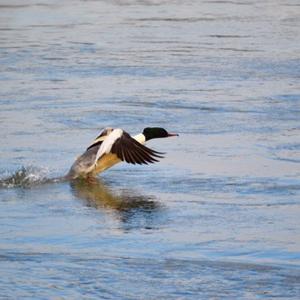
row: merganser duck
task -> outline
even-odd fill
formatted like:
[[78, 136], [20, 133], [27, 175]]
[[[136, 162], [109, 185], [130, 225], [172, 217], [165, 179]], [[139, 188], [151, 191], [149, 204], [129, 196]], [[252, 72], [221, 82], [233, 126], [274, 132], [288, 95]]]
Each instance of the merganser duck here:
[[157, 158], [163, 158], [163, 153], [156, 151], [144, 146], [145, 142], [151, 139], [178, 136], [178, 134], [168, 133], [165, 129], [157, 127], [148, 127], [143, 130], [143, 132], [133, 137], [123, 130], [119, 128], [114, 129], [112, 128], [105, 128], [86, 150], [83, 154], [76, 159], [66, 177], [69, 179], [84, 178], [92, 178], [121, 161], [133, 164], [145, 164], [158, 162]]

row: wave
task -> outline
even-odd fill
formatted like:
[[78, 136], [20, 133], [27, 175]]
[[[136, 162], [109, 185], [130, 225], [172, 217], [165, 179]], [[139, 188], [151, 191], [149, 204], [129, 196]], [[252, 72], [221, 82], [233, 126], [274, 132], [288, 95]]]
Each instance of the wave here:
[[40, 168], [32, 166], [24, 167], [24, 166], [10, 175], [4, 175], [4, 177], [0, 178], [0, 188], [12, 188], [19, 187], [28, 188], [39, 185], [43, 184], [59, 182], [64, 181], [66, 177], [49, 178], [49, 170], [45, 168]]

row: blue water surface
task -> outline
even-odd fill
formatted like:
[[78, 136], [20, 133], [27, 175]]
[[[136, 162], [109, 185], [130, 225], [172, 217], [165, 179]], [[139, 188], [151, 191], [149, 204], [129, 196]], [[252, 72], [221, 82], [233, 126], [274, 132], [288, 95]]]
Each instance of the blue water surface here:
[[[61, 1], [28, 0], [0, 2], [0, 230], [0, 299], [299, 299], [300, 295], [300, 95], [299, 91], [300, 63], [300, 17], [299, 2], [291, 0], [257, 1], [166, 1], [160, 0], [138, 1]], [[149, 141], [148, 147], [167, 153], [157, 165], [137, 166], [120, 164], [100, 175], [95, 182], [70, 182], [59, 179], [66, 173], [76, 157], [81, 154], [102, 129], [107, 126], [120, 127], [132, 134], [140, 133], [144, 127], [157, 126], [179, 133], [179, 137]]]

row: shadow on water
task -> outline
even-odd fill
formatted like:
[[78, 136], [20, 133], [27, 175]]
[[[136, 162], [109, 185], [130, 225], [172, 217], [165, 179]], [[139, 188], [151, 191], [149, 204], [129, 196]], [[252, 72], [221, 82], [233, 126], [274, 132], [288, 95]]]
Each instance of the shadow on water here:
[[161, 205], [154, 201], [152, 197], [141, 195], [131, 190], [113, 191], [108, 187], [98, 178], [94, 178], [90, 180], [77, 179], [70, 182], [73, 194], [78, 198], [84, 200], [89, 207], [93, 207], [102, 210], [109, 210], [117, 213], [122, 222], [127, 223], [134, 217], [140, 219], [148, 219], [161, 209]]
[[[88, 206], [98, 208], [98, 209], [107, 208], [122, 212], [129, 212], [135, 210], [141, 210], [145, 212], [149, 212], [156, 210], [160, 207], [157, 202], [153, 201], [153, 197], [140, 195], [131, 190], [122, 190], [120, 193], [111, 191], [99, 178], [90, 178], [89, 180], [83, 179], [78, 179], [70, 181], [71, 188], [75, 196], [87, 202]], [[47, 170], [31, 166], [29, 167], [22, 167], [10, 175], [0, 178], [0, 188], [29, 188], [46, 184], [60, 183], [69, 181], [66, 176], [50, 178]]]
[[65, 176], [50, 178], [48, 170], [30, 166], [32, 167], [23, 167], [11, 174], [0, 177], [0, 189], [11, 189], [16, 188], [29, 189], [57, 183], [69, 182], [71, 187], [71, 191], [75, 197], [83, 201], [86, 206], [95, 208], [106, 213], [113, 213], [121, 223], [124, 230], [136, 228], [153, 229], [157, 227], [159, 217], [159, 213], [163, 207], [160, 203], [154, 200], [152, 196], [142, 195], [133, 190], [127, 189], [111, 189], [98, 178], [88, 179], [78, 179], [70, 181]]

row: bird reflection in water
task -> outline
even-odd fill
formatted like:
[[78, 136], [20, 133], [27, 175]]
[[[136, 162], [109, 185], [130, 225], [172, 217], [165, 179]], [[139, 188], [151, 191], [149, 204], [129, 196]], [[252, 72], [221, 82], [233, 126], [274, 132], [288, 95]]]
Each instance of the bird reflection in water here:
[[134, 227], [141, 227], [147, 229], [152, 229], [157, 227], [157, 220], [159, 213], [162, 209], [162, 206], [156, 201], [154, 201], [152, 197], [140, 195], [130, 190], [122, 190], [119, 192], [114, 192], [108, 187], [98, 178], [93, 178], [89, 180], [83, 179], [78, 179], [71, 181], [71, 187], [75, 196], [85, 201], [88, 206], [97, 208], [98, 209], [116, 213], [123, 225], [127, 225], [125, 229], [131, 229]]

